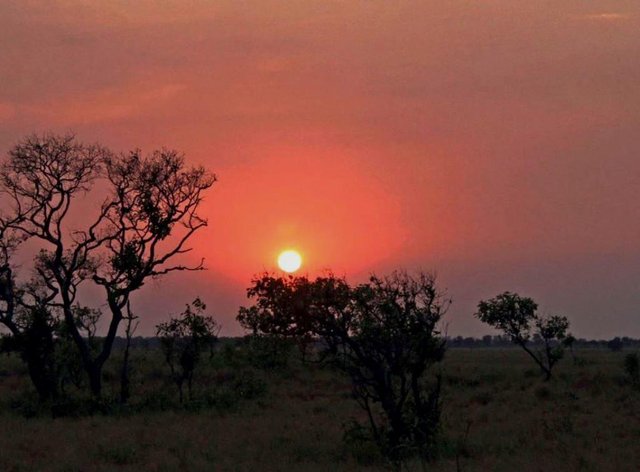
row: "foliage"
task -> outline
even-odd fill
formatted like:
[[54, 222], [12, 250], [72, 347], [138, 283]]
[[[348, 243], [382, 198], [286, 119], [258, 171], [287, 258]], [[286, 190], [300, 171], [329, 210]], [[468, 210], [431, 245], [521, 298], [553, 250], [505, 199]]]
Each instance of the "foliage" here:
[[31, 380], [42, 401], [57, 397], [59, 390], [59, 374], [60, 366], [64, 362], [57, 362], [55, 354], [57, 341], [55, 335], [59, 325], [46, 306], [39, 305], [21, 310], [17, 323], [20, 327], [20, 331], [13, 338], [13, 350], [19, 354], [28, 367]]
[[178, 387], [180, 396], [180, 402], [183, 403], [183, 384], [187, 383], [189, 398], [192, 398], [192, 384], [195, 371], [201, 359], [202, 354], [206, 349], [210, 350], [217, 339], [220, 327], [212, 317], [204, 315], [207, 306], [197, 297], [191, 304], [187, 304], [184, 312], [178, 317], [157, 325], [157, 335], [160, 339], [166, 362], [170, 369], [172, 377]]
[[266, 334], [252, 334], [245, 337], [242, 348], [248, 359], [249, 364], [257, 368], [269, 370], [282, 369], [288, 367], [292, 351], [295, 347], [289, 339], [284, 339], [278, 336]]
[[290, 340], [296, 343], [302, 355], [303, 361], [306, 360], [309, 350], [314, 340], [313, 321], [308, 315], [309, 307], [312, 302], [312, 285], [306, 277], [277, 277], [266, 273], [252, 280], [252, 285], [247, 291], [247, 296], [255, 301], [255, 305], [248, 307], [241, 307], [237, 319], [241, 326], [252, 334], [254, 340], [261, 336], [265, 336], [269, 339], [275, 339], [271, 343], [272, 347], [285, 346], [287, 343], [278, 343], [277, 339], [284, 340]]
[[[442, 360], [445, 352], [445, 343], [438, 330], [438, 326], [450, 302], [438, 290], [433, 276], [422, 273], [415, 277], [403, 272], [395, 272], [387, 277], [372, 276], [368, 282], [351, 289], [348, 304], [344, 299], [346, 282], [328, 277], [320, 281], [317, 286], [322, 295], [318, 297], [321, 301], [314, 309], [320, 312], [314, 316], [318, 323], [320, 333], [333, 357], [333, 364], [348, 374], [352, 381], [355, 396], [361, 406], [367, 413], [372, 433], [385, 455], [395, 462], [416, 453], [425, 458], [432, 457], [440, 418], [440, 377], [436, 376], [432, 382], [428, 382], [427, 375], [431, 367]], [[373, 404], [380, 404], [382, 416], [377, 415]], [[328, 303], [332, 298], [337, 304]]]
[[438, 429], [440, 410], [440, 380], [438, 376], [430, 383], [426, 377], [430, 367], [443, 359], [446, 344], [436, 328], [449, 303], [436, 288], [434, 277], [424, 274], [413, 277], [401, 271], [386, 277], [371, 276], [369, 282], [353, 288], [343, 279], [330, 274], [311, 281], [306, 277], [277, 278], [269, 275], [254, 280], [254, 286], [249, 289], [249, 296], [256, 298], [256, 306], [242, 309], [238, 318], [242, 325], [256, 333], [294, 337], [307, 336], [312, 340], [318, 338], [323, 347], [322, 358], [349, 375], [352, 382], [354, 396], [367, 414], [371, 433], [383, 454], [395, 462], [415, 453], [429, 458]]
[[[510, 338], [512, 342], [522, 347], [534, 360], [549, 380], [551, 376], [553, 367], [563, 356], [565, 346], [571, 346], [573, 337], [567, 333], [570, 324], [566, 317], [557, 315], [549, 316], [542, 316], [537, 311], [538, 305], [531, 298], [523, 297], [511, 292], [505, 292], [492, 299], [480, 302], [475, 316], [485, 323], [501, 331]], [[532, 338], [538, 340], [542, 343], [542, 349], [536, 349], [529, 346]]]

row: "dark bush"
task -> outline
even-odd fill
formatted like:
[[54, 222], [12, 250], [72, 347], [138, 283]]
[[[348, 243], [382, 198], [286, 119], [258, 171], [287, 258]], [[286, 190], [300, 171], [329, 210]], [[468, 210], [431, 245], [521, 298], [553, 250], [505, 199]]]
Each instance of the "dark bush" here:
[[181, 403], [184, 399], [183, 387], [186, 382], [190, 399], [192, 395], [193, 380], [195, 371], [200, 362], [203, 351], [208, 349], [212, 352], [213, 345], [216, 341], [220, 328], [212, 317], [203, 315], [207, 306], [197, 297], [192, 303], [187, 305], [185, 311], [177, 318], [173, 318], [168, 322], [157, 325], [157, 332], [166, 361], [170, 369], [172, 378], [178, 387]]
[[266, 334], [252, 334], [245, 337], [243, 346], [250, 365], [267, 370], [280, 369], [284, 369], [289, 365], [289, 361], [293, 347], [291, 340], [279, 336]]
[[626, 355], [624, 359], [624, 369], [631, 383], [635, 386], [640, 386], [640, 356], [634, 352]]
[[607, 342], [607, 347], [613, 352], [618, 352], [622, 350], [624, 346], [624, 345], [623, 341], [618, 337], [616, 337]]

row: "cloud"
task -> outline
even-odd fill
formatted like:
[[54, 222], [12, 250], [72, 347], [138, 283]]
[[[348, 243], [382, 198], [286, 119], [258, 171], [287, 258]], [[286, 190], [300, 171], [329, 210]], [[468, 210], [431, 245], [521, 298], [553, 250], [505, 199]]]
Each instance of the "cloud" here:
[[[161, 104], [164, 104], [178, 95], [186, 86], [177, 83], [157, 84], [150, 84], [143, 82], [119, 87], [107, 88], [73, 97], [64, 97], [50, 101], [43, 105], [24, 106], [25, 113], [38, 118], [48, 120], [54, 120], [59, 124], [69, 125], [93, 123], [125, 119], [145, 113]], [[3, 116], [0, 107], [0, 118]]]
[[599, 21], [615, 21], [626, 20], [631, 19], [633, 15], [626, 13], [607, 12], [605, 13], [598, 13], [578, 15], [578, 19], [586, 20]]

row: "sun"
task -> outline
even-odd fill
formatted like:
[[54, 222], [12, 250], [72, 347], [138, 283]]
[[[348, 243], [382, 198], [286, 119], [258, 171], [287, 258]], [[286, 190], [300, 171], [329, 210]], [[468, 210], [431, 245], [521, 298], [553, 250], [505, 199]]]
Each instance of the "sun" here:
[[280, 269], [288, 273], [292, 273], [296, 271], [301, 267], [302, 263], [302, 257], [297, 251], [293, 250], [285, 250], [279, 254], [278, 259], [278, 265]]

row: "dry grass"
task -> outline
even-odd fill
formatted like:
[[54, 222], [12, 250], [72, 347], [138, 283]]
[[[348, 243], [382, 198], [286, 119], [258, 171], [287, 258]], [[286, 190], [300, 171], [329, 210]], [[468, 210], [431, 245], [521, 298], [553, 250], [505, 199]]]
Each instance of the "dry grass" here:
[[[286, 371], [266, 374], [269, 390], [263, 397], [243, 401], [227, 411], [212, 409], [195, 412], [177, 411], [142, 412], [128, 415], [73, 418], [24, 418], [6, 406], [28, 387], [28, 380], [16, 359], [0, 359], [0, 400], [4, 406], [0, 416], [0, 471], [141, 471], [282, 471], [385, 470], [384, 463], [367, 464], [367, 451], [347, 447], [342, 440], [345, 423], [362, 416], [351, 397], [348, 383], [336, 373], [297, 365]], [[554, 380], [544, 383], [524, 354], [516, 350], [477, 350], [450, 350], [444, 366], [445, 379], [442, 444], [439, 459], [427, 468], [436, 471], [542, 471], [559, 470], [612, 471], [640, 471], [640, 393], [625, 383], [622, 368], [623, 354], [600, 351], [577, 352], [584, 365], [574, 365], [569, 357], [560, 364]], [[149, 380], [159, 376], [157, 360], [147, 353], [146, 374], [138, 377], [138, 392], [161, 388], [174, 395], [173, 387]], [[407, 470], [422, 470], [419, 464], [407, 464]], [[216, 375], [203, 376], [212, 382]]]

